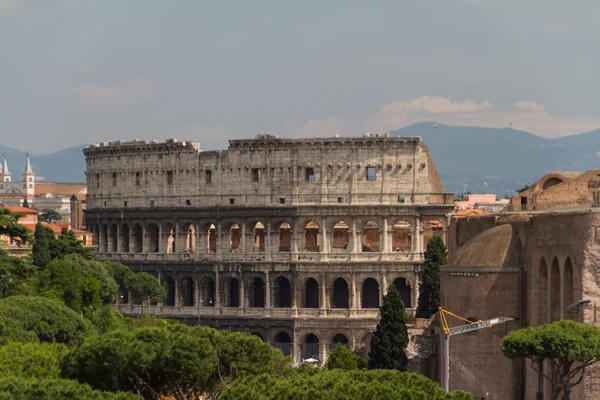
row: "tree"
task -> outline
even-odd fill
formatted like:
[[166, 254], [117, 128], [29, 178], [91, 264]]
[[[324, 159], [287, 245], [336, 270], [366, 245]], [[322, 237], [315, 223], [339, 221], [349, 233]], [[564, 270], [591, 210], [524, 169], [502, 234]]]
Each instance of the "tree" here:
[[35, 267], [31, 264], [26, 262], [22, 259], [15, 257], [0, 254], [0, 298], [3, 298], [20, 294], [35, 294]]
[[82, 399], [91, 400], [143, 400], [143, 398], [132, 393], [113, 393], [94, 390], [88, 385], [78, 383], [77, 381], [64, 379], [40, 379], [22, 378], [14, 377], [0, 377], [0, 398], [15, 400], [47, 399], [78, 400]]
[[429, 241], [424, 256], [425, 260], [424, 267], [424, 271], [419, 288], [418, 306], [416, 312], [416, 318], [429, 318], [437, 312], [440, 306], [440, 265], [447, 265], [447, 249], [441, 236], [433, 236]]
[[27, 199], [24, 199], [23, 204], [22, 202], [22, 207], [25, 208], [31, 208], [29, 204]]
[[562, 393], [566, 399], [571, 389], [580, 383], [587, 368], [600, 360], [600, 328], [593, 326], [568, 320], [562, 320], [553, 323], [541, 325], [535, 328], [528, 327], [513, 331], [503, 338], [501, 344], [501, 350], [508, 357], [514, 359], [527, 359], [531, 361], [533, 367], [539, 367], [546, 360], [550, 360], [552, 367], [551, 371], [544, 371], [544, 378], [552, 383], [552, 400], [558, 400]]
[[409, 341], [407, 327], [405, 321], [405, 307], [402, 301], [400, 294], [392, 283], [383, 299], [383, 303], [380, 309], [381, 318], [371, 339], [369, 357], [369, 368], [374, 369], [392, 369], [401, 370], [406, 360], [405, 351]]
[[43, 270], [51, 260], [50, 246], [55, 240], [54, 232], [50, 228], [43, 226], [39, 221], [36, 225], [34, 234], [35, 240], [32, 250], [32, 256], [34, 265]]
[[47, 209], [43, 209], [39, 217], [40, 220], [47, 223], [53, 223], [62, 219], [61, 215], [55, 210], [54, 209], [46, 208]]
[[345, 345], [339, 342], [329, 354], [325, 367], [327, 369], [337, 369], [352, 370], [363, 369], [367, 367], [367, 362], [361, 357], [353, 352]]
[[75, 254], [90, 259], [94, 259], [93, 254], [89, 249], [84, 247], [81, 241], [77, 239], [73, 231], [68, 229], [66, 226], [61, 229], [61, 235], [50, 243], [49, 250], [50, 248], [51, 259], [63, 257], [71, 254]]
[[0, 235], [5, 235], [17, 240], [18, 244], [30, 243], [32, 242], [31, 231], [24, 226], [18, 223], [18, 220], [23, 217], [23, 214], [13, 212], [6, 208], [0, 208]]
[[0, 346], [0, 376], [5, 377], [10, 376], [14, 376], [22, 378], [32, 378], [41, 379], [60, 378], [61, 374], [61, 365], [64, 357], [68, 351], [68, 347], [63, 344], [53, 343], [29, 343], [9, 342], [8, 344]]
[[135, 273], [131, 272], [131, 275], [127, 278], [125, 286], [131, 290], [134, 297], [141, 299], [145, 299], [147, 304], [148, 310], [149, 313], [150, 301], [163, 301], [166, 296], [166, 290], [154, 276], [144, 272]]
[[525, 191], [529, 189], [531, 186], [527, 184], [526, 186], [525, 184], [525, 186], [521, 188], [516, 190], [517, 193], [520, 193]]

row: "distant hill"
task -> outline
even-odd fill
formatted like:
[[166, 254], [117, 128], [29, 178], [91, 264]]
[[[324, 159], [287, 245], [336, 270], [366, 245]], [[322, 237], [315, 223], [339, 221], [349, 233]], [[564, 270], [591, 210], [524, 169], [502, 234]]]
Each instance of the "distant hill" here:
[[[600, 130], [580, 134], [551, 140], [518, 130], [474, 127], [463, 127], [440, 125], [436, 129], [433, 123], [419, 123], [391, 132], [395, 136], [420, 136], [431, 151], [435, 165], [443, 181], [445, 190], [459, 194], [464, 192], [481, 193], [485, 192], [494, 193], [501, 197], [506, 194], [511, 195], [518, 189], [536, 180], [550, 170], [584, 171], [600, 167]], [[85, 182], [85, 160], [81, 150], [86, 146], [82, 145], [45, 155], [31, 155], [32, 166], [37, 176], [43, 176], [47, 182]], [[25, 153], [0, 145], [0, 153], [6, 153], [13, 179], [19, 179], [25, 164]]]

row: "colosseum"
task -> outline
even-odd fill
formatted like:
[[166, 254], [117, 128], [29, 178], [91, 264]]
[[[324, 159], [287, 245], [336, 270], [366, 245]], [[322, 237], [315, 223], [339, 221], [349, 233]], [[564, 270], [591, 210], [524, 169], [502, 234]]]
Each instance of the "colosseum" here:
[[[150, 306], [150, 313], [182, 321], [253, 333], [297, 360], [310, 358], [325, 360], [332, 345], [341, 342], [366, 351], [379, 317], [378, 308], [389, 284], [397, 286], [409, 312], [414, 312], [425, 245], [433, 235], [446, 235], [449, 214], [453, 208], [453, 193], [445, 193], [429, 151], [419, 137], [392, 137], [388, 134], [372, 134], [351, 138], [284, 139], [262, 134], [248, 140], [230, 140], [228, 150], [203, 151], [198, 142], [113, 141], [85, 148], [88, 190], [85, 218], [87, 226], [94, 230], [100, 259], [122, 262], [135, 271], [147, 271], [158, 277], [167, 288], [166, 301]], [[114, 307], [126, 315], [139, 315], [141, 304], [123, 291]]]

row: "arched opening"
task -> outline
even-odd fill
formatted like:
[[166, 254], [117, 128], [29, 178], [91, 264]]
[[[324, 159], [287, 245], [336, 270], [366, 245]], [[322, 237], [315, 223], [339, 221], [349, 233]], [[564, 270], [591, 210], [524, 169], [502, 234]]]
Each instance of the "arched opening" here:
[[113, 223], [110, 227], [110, 232], [109, 236], [110, 238], [109, 243], [110, 241], [110, 247], [109, 251], [115, 253], [117, 252], [118, 246], [118, 234], [117, 225]]
[[181, 301], [182, 306], [194, 306], [195, 302], [194, 295], [194, 281], [190, 277], [182, 278], [180, 289]]
[[170, 277], [165, 277], [163, 283], [166, 290], [166, 296], [164, 304], [166, 306], [175, 306], [175, 285], [174, 280]]
[[240, 252], [241, 242], [241, 234], [239, 226], [237, 224], [233, 224], [230, 229], [229, 233], [229, 244], [230, 252], [233, 253], [238, 253]]
[[98, 246], [99, 244], [100, 230], [100, 226], [97, 224], [96, 224], [93, 229], [93, 236], [92, 241], [93, 245]]
[[167, 224], [164, 232], [166, 232], [165, 236], [166, 246], [166, 253], [174, 253], [176, 250], [176, 242], [175, 227], [171, 224]]
[[255, 332], [251, 333], [252, 336], [256, 336], [256, 337], [260, 338], [260, 340], [264, 342], [265, 341], [263, 337], [260, 333]]
[[273, 347], [280, 349], [280, 350], [285, 357], [291, 355], [292, 349], [292, 341], [289, 335], [285, 332], [278, 332], [275, 336], [274, 340]]
[[185, 252], [190, 253], [195, 253], [196, 249], [196, 229], [194, 225], [193, 224], [189, 224], [186, 230], [187, 234], [186, 235], [186, 239]]
[[379, 308], [379, 286], [377, 281], [373, 278], [369, 278], [364, 281], [362, 289], [362, 301], [361, 308]]
[[376, 222], [372, 221], [368, 221], [362, 228], [362, 252], [380, 252], [380, 233], [379, 226]]
[[207, 234], [207, 249], [208, 253], [216, 253], [217, 243], [217, 232], [216, 228], [214, 224], [210, 224]]
[[239, 282], [236, 278], [230, 277], [226, 279], [225, 278], [223, 290], [224, 301], [225, 307], [240, 307], [239, 286]]
[[349, 341], [347, 337], [343, 334], [339, 333], [335, 335], [334, 335], [332, 339], [332, 345], [334, 346], [338, 344], [339, 343], [346, 345], [346, 346], [349, 345]]
[[564, 182], [562, 180], [556, 177], [551, 177], [544, 182], [543, 187], [544, 190], [556, 185], [557, 185]]
[[551, 270], [550, 283], [550, 302], [551, 322], [553, 322], [561, 319], [560, 298], [560, 269], [558, 259], [555, 257], [552, 262]]
[[148, 225], [147, 229], [147, 233], [148, 247], [147, 245], [148, 252], [159, 252], [159, 229], [157, 225], [152, 223]]
[[305, 251], [310, 252], [320, 252], [320, 247], [319, 245], [320, 241], [319, 226], [315, 221], [311, 221], [305, 225]]
[[319, 338], [315, 334], [311, 333], [305, 338], [304, 344], [302, 346], [302, 352], [301, 356], [303, 360], [310, 359], [319, 359]]
[[248, 295], [249, 303], [249, 307], [254, 308], [265, 308], [265, 288], [264, 281], [259, 277], [254, 277], [249, 282], [249, 291]]
[[275, 280], [274, 303], [274, 307], [281, 308], [287, 308], [291, 307], [292, 299], [291, 287], [290, 283], [288, 279], [284, 277], [279, 277]]
[[392, 252], [407, 252], [411, 251], [412, 245], [412, 225], [405, 221], [396, 221], [392, 228]]
[[253, 251], [256, 252], [264, 252], [265, 250], [265, 238], [266, 234], [264, 225], [260, 222], [255, 223], [254, 232], [254, 247]]
[[279, 252], [287, 252], [291, 251], [291, 247], [292, 231], [291, 226], [287, 223], [281, 223], [279, 227]]
[[101, 249], [103, 252], [107, 252], [108, 250], [108, 228], [106, 224], [104, 224], [102, 225], [101, 244]]
[[317, 280], [313, 278], [309, 278], [306, 282], [305, 291], [305, 308], [319, 308], [319, 286]]
[[[567, 257], [564, 267], [563, 297], [564, 299], [564, 308], [569, 307], [574, 301], [574, 290], [573, 283], [574, 285], [573, 272], [573, 267], [572, 262], [570, 257]], [[574, 318], [575, 314], [569, 312], [569, 318]]]
[[548, 303], [548, 274], [546, 262], [543, 257], [540, 262], [539, 268], [538, 291], [539, 322], [539, 324], [544, 324], [549, 322]]
[[120, 299], [120, 304], [129, 304], [129, 292], [125, 286], [121, 285], [120, 284], [118, 295]]
[[214, 280], [210, 277], [205, 277], [201, 283], [200, 291], [201, 301], [200, 305], [203, 307], [214, 307], [216, 290], [215, 289], [215, 284]]
[[143, 246], [143, 229], [141, 225], [140, 224], [136, 224], [133, 231], [134, 237], [134, 253], [138, 253], [142, 252]]
[[348, 251], [350, 246], [349, 241], [350, 243], [350, 233], [349, 226], [343, 221], [339, 221], [334, 225], [333, 230], [333, 244], [332, 248], [335, 251]]
[[342, 278], [338, 278], [334, 281], [333, 288], [333, 294], [331, 308], [349, 308], [349, 291], [348, 284], [346, 280]]
[[395, 287], [400, 294], [405, 307], [406, 308], [412, 308], [411, 291], [411, 285], [407, 282], [405, 278], [401, 277], [396, 279], [395, 279], [393, 283]]
[[423, 241], [425, 248], [432, 237], [436, 236], [440, 236], [445, 243], [444, 230], [444, 226], [442, 222], [438, 220], [432, 220], [430, 221], [426, 221], [423, 225]]
[[130, 252], [130, 230], [128, 225], [124, 223], [121, 227], [121, 235], [120, 233], [121, 241], [121, 250], [126, 253]]

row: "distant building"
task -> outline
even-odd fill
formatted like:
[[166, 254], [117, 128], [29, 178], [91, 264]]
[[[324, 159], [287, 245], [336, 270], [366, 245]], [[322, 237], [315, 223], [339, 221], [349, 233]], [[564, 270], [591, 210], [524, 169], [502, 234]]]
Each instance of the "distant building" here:
[[481, 210], [485, 213], [493, 213], [501, 211], [511, 202], [507, 199], [497, 199], [495, 194], [464, 194], [461, 201], [455, 201], [455, 212], [470, 210], [475, 209]]
[[30, 200], [33, 199], [35, 192], [35, 176], [31, 167], [29, 156], [27, 155], [25, 167], [21, 175], [22, 179], [21, 181], [12, 181], [12, 175], [8, 167], [8, 165], [5, 155], [3, 158], [2, 166], [0, 170], [0, 199], [7, 200], [15, 200], [21, 203], [17, 204], [20, 206], [24, 199]]

